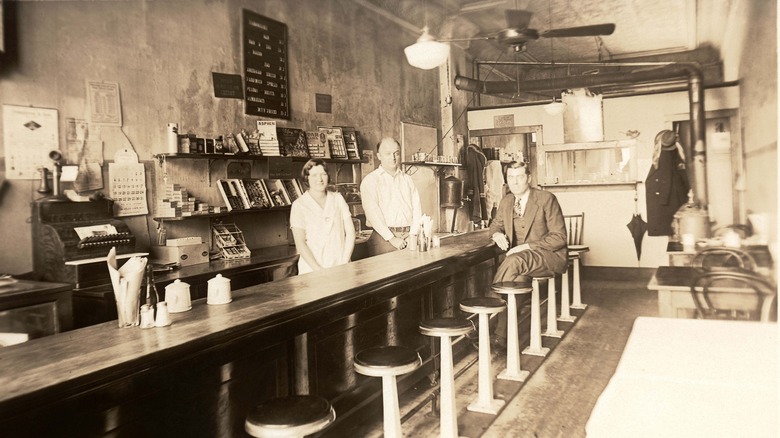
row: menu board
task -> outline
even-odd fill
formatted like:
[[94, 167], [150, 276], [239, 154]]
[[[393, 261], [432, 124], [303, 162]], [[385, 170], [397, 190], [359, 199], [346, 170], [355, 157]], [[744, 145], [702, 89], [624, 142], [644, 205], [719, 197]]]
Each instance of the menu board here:
[[290, 119], [287, 64], [287, 26], [283, 23], [265, 17], [247, 10], [243, 10], [243, 38], [245, 89], [245, 114], [274, 118]]

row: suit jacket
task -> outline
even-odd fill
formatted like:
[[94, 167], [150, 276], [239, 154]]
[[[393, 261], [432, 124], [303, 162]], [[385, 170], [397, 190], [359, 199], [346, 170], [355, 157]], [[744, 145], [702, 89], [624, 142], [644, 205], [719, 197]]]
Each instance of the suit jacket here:
[[526, 224], [520, 234], [522, 238], [514, 242], [514, 195], [510, 193], [504, 196], [499, 205], [496, 216], [489, 227], [491, 236], [497, 232], [505, 233], [511, 242], [510, 248], [526, 242], [530, 249], [539, 252], [543, 257], [548, 269], [556, 273], [562, 273], [566, 270], [568, 261], [566, 228], [562, 211], [556, 197], [552, 193], [531, 188], [524, 212], [524, 220]]

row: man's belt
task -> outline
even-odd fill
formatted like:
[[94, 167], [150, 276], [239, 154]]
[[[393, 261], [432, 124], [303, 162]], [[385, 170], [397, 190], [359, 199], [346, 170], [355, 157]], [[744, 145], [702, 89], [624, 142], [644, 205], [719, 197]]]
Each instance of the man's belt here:
[[402, 232], [400, 233], [406, 232], [410, 232], [410, 226], [405, 226], [407, 227], [388, 227], [389, 230], [395, 232]]

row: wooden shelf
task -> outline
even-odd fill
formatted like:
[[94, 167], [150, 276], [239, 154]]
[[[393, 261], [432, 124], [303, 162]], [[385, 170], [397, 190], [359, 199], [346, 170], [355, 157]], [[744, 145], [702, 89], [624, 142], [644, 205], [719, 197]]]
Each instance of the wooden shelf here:
[[603, 182], [591, 182], [569, 183], [547, 184], [539, 184], [540, 187], [548, 188], [561, 187], [581, 187], [604, 186], [635, 186], [642, 181], [617, 181], [613, 182], [605, 181]]
[[292, 206], [285, 206], [281, 207], [275, 207], [260, 209], [234, 210], [222, 213], [196, 214], [198, 215], [175, 217], [153, 217], [153, 220], [160, 222], [169, 221], [178, 221], [202, 218], [214, 218], [247, 214], [260, 214], [281, 211], [289, 211]]
[[[181, 153], [164, 153], [154, 155], [160, 163], [164, 160], [171, 159], [189, 159], [212, 160], [223, 159], [259, 161], [270, 158], [266, 156], [261, 156], [249, 154], [203, 154]], [[323, 158], [323, 160], [329, 163], [354, 164], [365, 163], [369, 162], [366, 158], [357, 160], [353, 159], [329, 158]], [[311, 158], [305, 157], [270, 157], [271, 158], [290, 158], [296, 162], [305, 162]]]
[[419, 162], [413, 161], [411, 162], [402, 162], [403, 165], [420, 166], [444, 167], [462, 167], [462, 165], [458, 163], [450, 163], [428, 162]]

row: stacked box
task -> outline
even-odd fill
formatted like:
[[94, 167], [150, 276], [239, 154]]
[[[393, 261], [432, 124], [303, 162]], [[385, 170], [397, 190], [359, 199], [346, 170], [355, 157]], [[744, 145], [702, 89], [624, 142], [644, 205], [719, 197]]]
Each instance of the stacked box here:
[[166, 184], [164, 191], [164, 198], [157, 203], [157, 217], [184, 217], [208, 213], [208, 204], [205, 204], [205, 211], [202, 207], [198, 208], [199, 202], [195, 197], [190, 196], [186, 188], [178, 184]]

